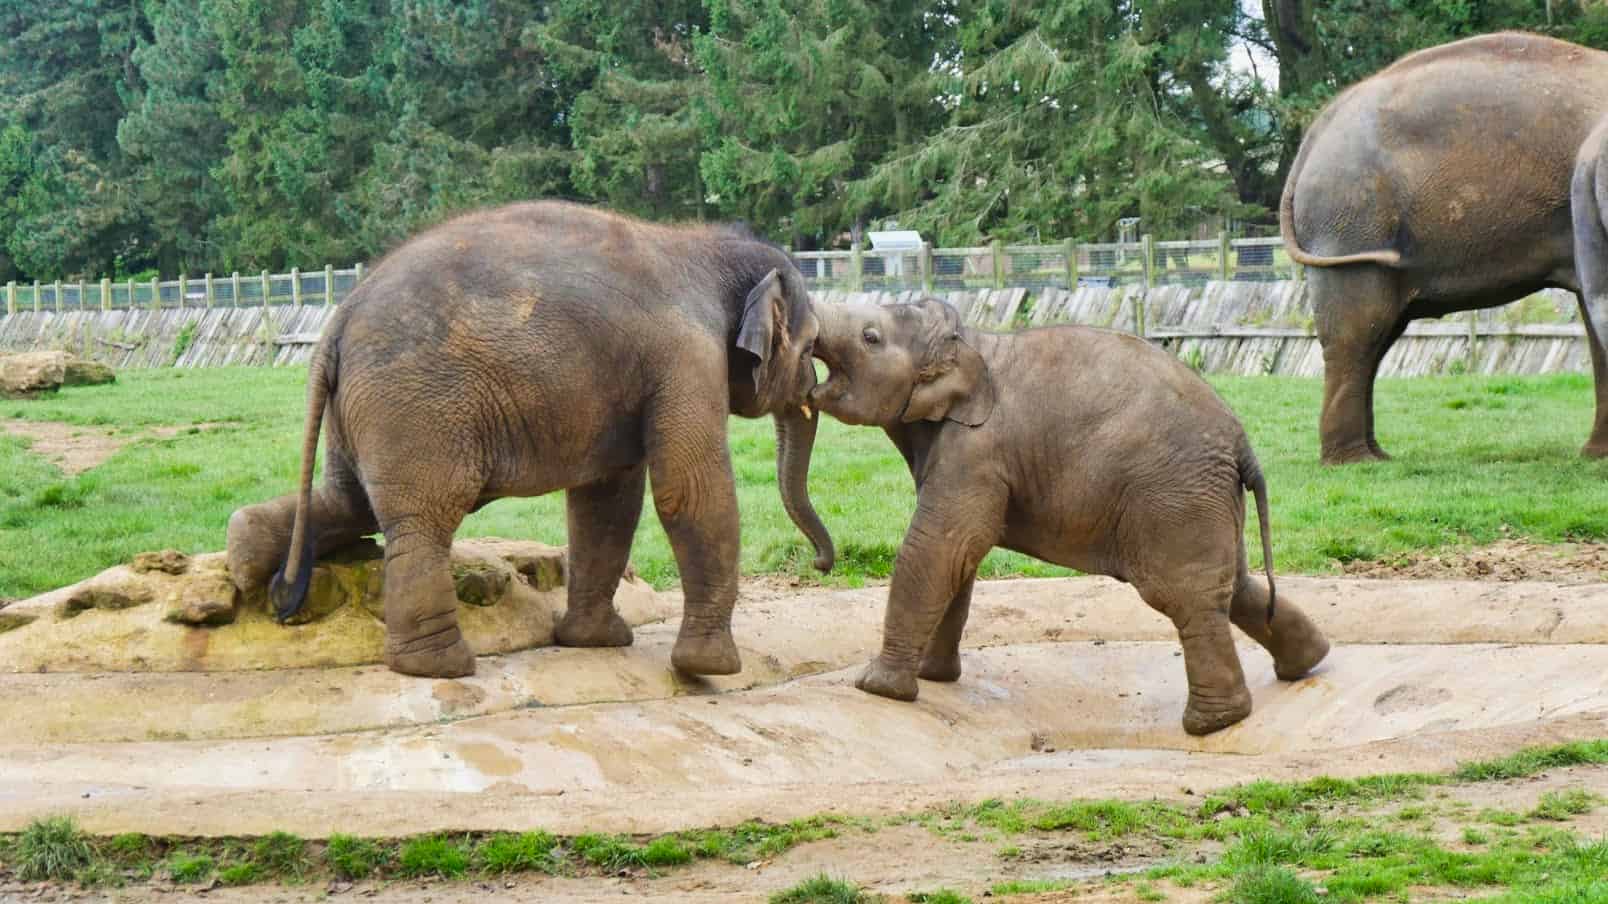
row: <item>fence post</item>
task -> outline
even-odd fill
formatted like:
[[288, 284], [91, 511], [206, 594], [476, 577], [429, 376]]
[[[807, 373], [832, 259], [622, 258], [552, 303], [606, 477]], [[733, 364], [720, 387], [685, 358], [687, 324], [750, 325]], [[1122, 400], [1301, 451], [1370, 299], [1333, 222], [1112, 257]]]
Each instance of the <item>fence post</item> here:
[[994, 239], [990, 242], [992, 254], [993, 263], [994, 289], [1004, 289], [1004, 257], [1002, 241]]
[[1074, 239], [1069, 238], [1064, 241], [1064, 253], [1067, 285], [1069, 291], [1076, 289], [1079, 265], [1078, 258], [1078, 246]]
[[335, 302], [334, 292], [333, 269], [332, 265], [326, 264], [324, 271], [325, 284], [324, 299], [326, 305], [333, 305]]
[[79, 298], [78, 309], [82, 311], [85, 307], [85, 299], [87, 287], [86, 281], [81, 279], [78, 284], [79, 293], [78, 300]]
[[921, 288], [924, 293], [931, 294], [933, 290], [931, 247], [927, 242], [923, 241], [917, 253], [918, 268]]
[[204, 276], [205, 305], [209, 309], [213, 307], [215, 302], [215, 291], [214, 278], [212, 272], [207, 272]]
[[262, 305], [267, 308], [270, 304], [271, 283], [269, 271], [263, 270], [260, 275], [262, 294]]
[[16, 308], [16, 285], [14, 280], [8, 282], [6, 287], [7, 309], [8, 315], [13, 315], [17, 313]]
[[1147, 331], [1146, 324], [1148, 295], [1154, 283], [1154, 243], [1152, 234], [1145, 234], [1141, 239], [1142, 255], [1143, 289], [1135, 300], [1134, 327], [1136, 336], [1144, 337]]
[[133, 310], [137, 309], [137, 298], [134, 279], [131, 277], [127, 280], [128, 300], [129, 309]]
[[187, 276], [181, 273], [178, 279], [179, 308], [183, 308], [188, 306], [188, 283]]
[[292, 293], [292, 302], [294, 306], [300, 306], [302, 303], [300, 277], [300, 272], [298, 268], [293, 267], [290, 272]]
[[109, 311], [113, 309], [113, 303], [111, 287], [111, 281], [109, 277], [104, 277], [101, 281], [101, 306], [103, 311]]
[[151, 279], [153, 310], [160, 310], [162, 306], [160, 292], [160, 282], [156, 276]]
[[63, 311], [62, 296], [62, 285], [60, 280], [54, 281], [54, 307], [57, 312]]
[[40, 294], [40, 284], [37, 279], [33, 281], [33, 307], [35, 313], [39, 313], [41, 309]]
[[1230, 280], [1230, 266], [1231, 244], [1227, 230], [1219, 232], [1219, 253], [1220, 257], [1219, 268], [1219, 275], [1220, 281], [1226, 282]]
[[241, 279], [239, 271], [232, 271], [231, 280], [231, 307], [241, 307]]
[[859, 292], [863, 290], [863, 252], [857, 240], [853, 245], [851, 251], [851, 270], [850, 279], [852, 291]]
[[1476, 373], [1478, 359], [1478, 310], [1470, 310], [1468, 313], [1469, 329], [1468, 373]]
[[355, 264], [354, 271], [355, 269], [354, 285], [361, 282], [363, 278], [365, 270], [365, 266], [361, 261]]

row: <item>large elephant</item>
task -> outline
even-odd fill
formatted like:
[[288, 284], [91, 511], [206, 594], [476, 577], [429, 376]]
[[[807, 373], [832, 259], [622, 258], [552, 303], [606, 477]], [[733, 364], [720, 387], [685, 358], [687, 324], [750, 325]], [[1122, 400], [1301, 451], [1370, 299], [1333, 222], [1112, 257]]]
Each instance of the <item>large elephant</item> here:
[[[1252, 706], [1229, 627], [1234, 624], [1270, 651], [1279, 677], [1292, 680], [1306, 674], [1328, 651], [1328, 642], [1299, 609], [1274, 591], [1264, 480], [1239, 421], [1203, 380], [1167, 353], [1129, 334], [1065, 325], [1002, 335], [963, 328], [954, 309], [930, 298], [914, 305], [821, 305], [816, 353], [831, 373], [811, 394], [816, 407], [847, 423], [881, 426], [904, 456], [915, 478], [918, 506], [895, 561], [880, 653], [857, 681], [862, 690], [903, 701], [917, 697], [917, 678], [954, 682], [962, 672], [958, 649], [979, 562], [995, 545], [1134, 584], [1144, 601], [1173, 621], [1182, 643], [1190, 693], [1182, 724], [1190, 734], [1207, 734], [1245, 718]], [[1249, 574], [1243, 534], [1245, 487], [1257, 495], [1267, 585]]]
[[[801, 277], [786, 253], [735, 228], [655, 225], [575, 204], [534, 201], [468, 214], [423, 232], [389, 254], [332, 315], [311, 358], [300, 492], [236, 511], [228, 524], [228, 559], [234, 582], [245, 590], [265, 585], [281, 619], [301, 607], [315, 558], [377, 530], [385, 537], [384, 596], [387, 665], [404, 674], [444, 677], [472, 674], [475, 661], [458, 628], [448, 557], [452, 536], [466, 514], [498, 498], [566, 490], [569, 544], [568, 609], [556, 631], [561, 645], [626, 646], [632, 635], [611, 599], [626, 567], [648, 480], [682, 575], [686, 609], [671, 659], [676, 668], [694, 674], [735, 674], [741, 662], [729, 628], [738, 582], [738, 514], [727, 440], [727, 413], [777, 418], [779, 481], [787, 511], [816, 546], [818, 568], [831, 568], [832, 543], [806, 496], [805, 479], [816, 425], [804, 403], [817, 378], [810, 353], [818, 325]], [[321, 421], [327, 432], [323, 485], [312, 492], [312, 474]]]
[[[1380, 361], [1410, 320], [1505, 304], [1549, 286], [1578, 291], [1569, 190], [1579, 148], [1608, 108], [1608, 54], [1537, 35], [1502, 33], [1468, 39], [1411, 54], [1339, 95], [1311, 125], [1292, 166], [1282, 195], [1280, 221], [1285, 247], [1293, 260], [1308, 267], [1315, 324], [1326, 366], [1320, 429], [1323, 460], [1329, 464], [1387, 457], [1374, 436], [1373, 387]], [[1596, 418], [1583, 455], [1608, 456], [1608, 361], [1600, 314], [1591, 316], [1592, 298], [1582, 298], [1596, 385]]]

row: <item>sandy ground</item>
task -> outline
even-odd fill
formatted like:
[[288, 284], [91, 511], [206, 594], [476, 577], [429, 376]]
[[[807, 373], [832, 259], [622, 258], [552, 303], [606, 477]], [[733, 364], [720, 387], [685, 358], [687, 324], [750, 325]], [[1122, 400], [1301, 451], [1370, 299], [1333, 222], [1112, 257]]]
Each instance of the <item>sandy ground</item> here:
[[[675, 621], [639, 628], [635, 647], [614, 651], [541, 650], [481, 659], [477, 676], [459, 681], [400, 679], [376, 667], [231, 674], [68, 673], [0, 674], [0, 830], [15, 830], [37, 816], [68, 811], [91, 831], [189, 835], [258, 834], [279, 828], [318, 838], [334, 831], [379, 835], [490, 828], [647, 833], [832, 813], [884, 816], [991, 797], [1189, 799], [1241, 781], [1442, 769], [1530, 745], [1608, 736], [1608, 588], [1574, 579], [1507, 581], [1291, 578], [1280, 586], [1331, 636], [1334, 652], [1308, 679], [1278, 682], [1265, 653], [1247, 643], [1240, 650], [1257, 708], [1246, 722], [1207, 738], [1188, 738], [1178, 725], [1186, 687], [1172, 628], [1123, 585], [1101, 578], [985, 582], [978, 589], [959, 683], [924, 683], [916, 704], [888, 702], [853, 690], [853, 679], [878, 640], [885, 589], [807, 590], [774, 580], [746, 587], [735, 627], [747, 667], [740, 675], [700, 682], [667, 669]], [[1120, 848], [1037, 842], [1016, 860], [1001, 861], [996, 843], [951, 840], [911, 825], [813, 843], [753, 869], [707, 863], [659, 877], [633, 875], [594, 879], [519, 878], [513, 882], [207, 890], [208, 900], [579, 901], [644, 897], [686, 901], [754, 901], [823, 870], [889, 892], [950, 886], [974, 895], [1000, 879], [1081, 876], [1189, 854], [1133, 841]], [[1528, 806], [1551, 785], [1608, 792], [1608, 769], [1559, 770], [1538, 781], [1467, 787], [1473, 806]], [[145, 886], [83, 898], [138, 901], [191, 897], [195, 891]], [[71, 890], [1, 884], [0, 901], [67, 899]]]

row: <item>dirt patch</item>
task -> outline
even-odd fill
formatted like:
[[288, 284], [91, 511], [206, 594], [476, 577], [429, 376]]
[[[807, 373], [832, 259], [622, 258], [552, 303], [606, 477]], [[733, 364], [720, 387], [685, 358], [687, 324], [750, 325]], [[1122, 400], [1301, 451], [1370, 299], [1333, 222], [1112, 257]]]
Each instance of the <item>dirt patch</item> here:
[[1588, 542], [1541, 544], [1522, 538], [1501, 540], [1486, 546], [1451, 552], [1410, 552], [1384, 560], [1351, 562], [1344, 566], [1345, 573], [1352, 576], [1419, 579], [1450, 578], [1496, 581], [1548, 581], [1573, 584], [1608, 582], [1608, 543]]
[[6, 434], [29, 440], [29, 451], [47, 459], [67, 476], [74, 476], [102, 464], [125, 446], [146, 438], [169, 438], [188, 431], [216, 429], [225, 425], [211, 422], [184, 426], [159, 426], [124, 432], [109, 428], [83, 426], [50, 421], [35, 421], [8, 419], [0, 424]]

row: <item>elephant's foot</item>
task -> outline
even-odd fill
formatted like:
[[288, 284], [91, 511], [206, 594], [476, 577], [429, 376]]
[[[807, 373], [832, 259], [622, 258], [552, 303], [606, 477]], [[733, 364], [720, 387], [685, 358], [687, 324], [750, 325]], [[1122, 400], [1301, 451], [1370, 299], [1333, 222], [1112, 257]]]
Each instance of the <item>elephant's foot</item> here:
[[1392, 459], [1376, 442], [1367, 441], [1332, 445], [1325, 442], [1321, 456], [1321, 463], [1325, 465], [1340, 465], [1371, 461], [1384, 461]]
[[555, 639], [558, 645], [569, 647], [616, 647], [631, 646], [634, 638], [632, 629], [610, 605], [602, 617], [589, 614], [585, 615], [573, 608], [568, 609], [555, 630]]
[[918, 695], [917, 675], [909, 670], [897, 670], [889, 667], [878, 658], [871, 661], [856, 682], [856, 687], [861, 690], [876, 695], [900, 701], [914, 701]]
[[285, 558], [289, 536], [283, 513], [272, 503], [244, 507], [235, 511], [228, 521], [226, 532], [226, 559], [231, 580], [243, 594], [265, 589]]
[[927, 654], [922, 660], [917, 674], [919, 678], [938, 682], [953, 682], [958, 680], [962, 673], [962, 664], [958, 650], [947, 654]]
[[740, 654], [731, 634], [728, 630], [720, 633], [693, 635], [681, 634], [678, 638], [672, 651], [671, 663], [677, 671], [693, 675], [730, 675], [739, 673], [742, 668]]
[[386, 654], [386, 665], [393, 671], [407, 675], [432, 678], [458, 678], [474, 675], [476, 667], [474, 655], [455, 625], [450, 631], [442, 632], [438, 643], [427, 646], [416, 644], [403, 644], [395, 649], [388, 648]]
[[1331, 647], [1326, 637], [1314, 632], [1297, 643], [1286, 645], [1285, 649], [1280, 650], [1281, 655], [1275, 657], [1275, 673], [1280, 680], [1293, 681], [1306, 676], [1313, 668], [1325, 658]]
[[1198, 736], [1212, 733], [1232, 725], [1246, 718], [1252, 712], [1252, 699], [1247, 689], [1242, 688], [1223, 697], [1191, 693], [1182, 721], [1183, 727], [1188, 734]]
[[1581, 456], [1590, 459], [1595, 459], [1608, 458], [1608, 438], [1599, 439], [1594, 437], [1581, 449]]

